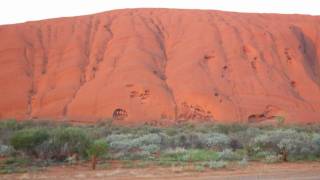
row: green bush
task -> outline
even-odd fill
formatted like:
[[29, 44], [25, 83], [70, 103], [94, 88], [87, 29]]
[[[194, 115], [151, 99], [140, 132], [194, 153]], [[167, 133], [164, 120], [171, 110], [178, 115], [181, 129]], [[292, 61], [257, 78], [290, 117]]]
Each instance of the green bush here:
[[192, 161], [190, 162], [199, 161], [204, 161], [217, 160], [218, 158], [218, 152], [210, 150], [198, 149], [192, 149], [186, 150], [181, 148], [177, 148], [172, 150], [172, 149], [164, 151], [161, 155], [161, 159], [165, 159], [169, 161]]
[[35, 154], [35, 148], [39, 145], [45, 141], [49, 139], [49, 134], [47, 130], [43, 129], [35, 128], [30, 128], [32, 129], [28, 129], [20, 130], [14, 133], [13, 137], [11, 138], [10, 143], [12, 145], [14, 149], [24, 151], [22, 152], [28, 153]]
[[6, 120], [0, 121], [0, 130], [15, 130], [19, 129], [20, 124], [15, 120], [13, 119], [8, 119], [10, 120]]
[[83, 129], [76, 127], [59, 127], [61, 128], [54, 129], [51, 134], [51, 138], [46, 147], [46, 149], [49, 151], [45, 153], [48, 153], [52, 159], [63, 160], [67, 158], [69, 156], [71, 156], [75, 154], [85, 157], [86, 156], [86, 152], [90, 146], [92, 142], [92, 141], [89, 136], [84, 129]]
[[165, 161], [185, 161], [185, 157], [184, 159], [186, 152], [187, 154], [187, 150], [183, 148], [177, 148], [173, 149], [167, 149], [161, 152], [160, 160]]
[[15, 131], [17, 131], [18, 130], [20, 125], [19, 124], [16, 120], [3, 120], [5, 121], [0, 121], [0, 144], [2, 144], [6, 145], [10, 144], [10, 140]]

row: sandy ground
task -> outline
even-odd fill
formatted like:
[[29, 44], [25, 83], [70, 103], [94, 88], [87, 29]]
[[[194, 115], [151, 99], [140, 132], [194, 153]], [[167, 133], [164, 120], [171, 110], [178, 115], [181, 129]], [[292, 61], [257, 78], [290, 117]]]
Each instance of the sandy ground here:
[[51, 167], [43, 171], [23, 173], [21, 174], [15, 174], [1, 175], [0, 179], [6, 180], [23, 179], [27, 180], [32, 179], [68, 180], [83, 179], [88, 180], [93, 179], [124, 180], [133, 180], [144, 179], [159, 180], [163, 179], [168, 180], [192, 180], [196, 179], [203, 180], [215, 180], [226, 179], [230, 180], [237, 179], [253, 180], [258, 179], [285, 179], [320, 180], [320, 162], [305, 162], [303, 163], [286, 163], [274, 164], [250, 163], [249, 166], [242, 168], [232, 168], [216, 170], [207, 169], [202, 172], [195, 171], [194, 168], [188, 167], [160, 167], [130, 168], [115, 167], [103, 168], [94, 171], [90, 169], [89, 165], [63, 166]]

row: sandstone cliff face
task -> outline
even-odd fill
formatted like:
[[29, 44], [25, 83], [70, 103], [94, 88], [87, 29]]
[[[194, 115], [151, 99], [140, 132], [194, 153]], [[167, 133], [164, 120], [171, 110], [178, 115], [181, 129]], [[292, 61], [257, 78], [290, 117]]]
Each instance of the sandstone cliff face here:
[[277, 116], [284, 116], [287, 122], [316, 122], [320, 120], [320, 17], [296, 15], [246, 14], [214, 11], [154, 9], [133, 9], [129, 10], [119, 10], [87, 16], [46, 20], [13, 25], [0, 26], [0, 119], [10, 118], [27, 119], [32, 118], [91, 122], [112, 117], [122, 123], [156, 122], [161, 124], [188, 119], [198, 121], [243, 122], [263, 120]]

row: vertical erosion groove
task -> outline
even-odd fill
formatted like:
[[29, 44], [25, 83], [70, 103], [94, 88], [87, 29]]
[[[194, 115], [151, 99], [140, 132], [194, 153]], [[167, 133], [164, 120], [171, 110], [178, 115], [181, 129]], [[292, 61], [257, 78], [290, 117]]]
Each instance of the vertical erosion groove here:
[[298, 26], [291, 26], [290, 28], [292, 32], [298, 41], [300, 45], [299, 50], [302, 55], [303, 59], [303, 64], [306, 72], [310, 78], [310, 79], [314, 81], [315, 84], [320, 87], [320, 67], [318, 58], [316, 50], [316, 47], [311, 39], [307, 36], [304, 33]]
[[[161, 74], [166, 78], [160, 78], [164, 83], [166, 88], [170, 95], [173, 103], [174, 103], [174, 120], [177, 120], [178, 112], [178, 106], [176, 100], [176, 96], [175, 98], [174, 92], [172, 88], [169, 84], [167, 80], [168, 80], [167, 72], [168, 66], [169, 61], [170, 61], [167, 53], [166, 38], [166, 34], [165, 29], [160, 19], [156, 19], [157, 22], [156, 23], [152, 16], [148, 20], [148, 21], [144, 18], [140, 16], [141, 19], [149, 30], [151, 31], [156, 38], [158, 44], [162, 53], [162, 57], [161, 57], [163, 60], [162, 67], [159, 67], [160, 71], [161, 69]], [[152, 26], [153, 28], [149, 27]]]
[[67, 118], [68, 111], [69, 109], [69, 105], [73, 102], [82, 86], [86, 83], [86, 73], [85, 73], [88, 63], [89, 65], [89, 60], [91, 51], [92, 39], [94, 38], [93, 25], [93, 20], [94, 16], [89, 16], [89, 21], [87, 27], [86, 26], [84, 45], [83, 50], [85, 58], [83, 58], [82, 62], [79, 63], [81, 63], [79, 69], [80, 67], [80, 72], [79, 83], [78, 87], [75, 89], [73, 94], [69, 101], [66, 104], [63, 109], [62, 114], [64, 118]]
[[[239, 94], [236, 88], [235, 82], [229, 79], [226, 80], [230, 83], [230, 84], [233, 94], [237, 95], [239, 96], [234, 96], [234, 98], [229, 98], [230, 102], [236, 107], [237, 111], [237, 116], [239, 120], [241, 120], [245, 118], [243, 115], [242, 108], [237, 104], [240, 104], [240, 101]], [[231, 64], [231, 63], [228, 58], [227, 54], [224, 49], [225, 49], [225, 43], [223, 39], [221, 31], [215, 21], [214, 17], [212, 13], [209, 13], [210, 21], [211, 26], [215, 28], [217, 33], [218, 38], [219, 36], [219, 41], [221, 45], [221, 52], [223, 53], [223, 57], [225, 62], [225, 64]], [[226, 22], [224, 18], [217, 14], [215, 14], [218, 19], [228, 27], [231, 28], [232, 32], [235, 33], [235, 34], [238, 39], [238, 41], [242, 42], [242, 40], [239, 36], [239, 32], [237, 31], [235, 27], [233, 27], [230, 23]], [[230, 73], [232, 72], [231, 70]]]

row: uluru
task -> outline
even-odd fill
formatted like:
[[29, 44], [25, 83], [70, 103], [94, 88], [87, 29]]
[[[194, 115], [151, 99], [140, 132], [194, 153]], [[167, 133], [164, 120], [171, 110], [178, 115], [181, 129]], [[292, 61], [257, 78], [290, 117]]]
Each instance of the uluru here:
[[320, 122], [320, 16], [241, 13], [208, 10], [147, 9], [124, 9], [83, 16], [52, 19], [0, 26], [0, 119], [46, 119], [60, 121], [95, 122], [110, 118], [124, 124], [149, 123], [164, 124], [183, 121], [244, 122], [263, 121], [280, 117], [288, 123], [307, 123]]

